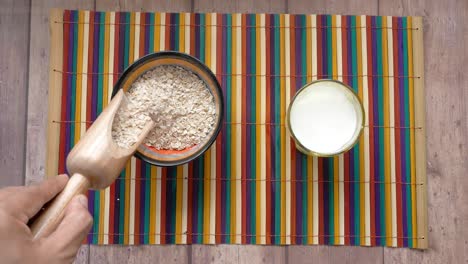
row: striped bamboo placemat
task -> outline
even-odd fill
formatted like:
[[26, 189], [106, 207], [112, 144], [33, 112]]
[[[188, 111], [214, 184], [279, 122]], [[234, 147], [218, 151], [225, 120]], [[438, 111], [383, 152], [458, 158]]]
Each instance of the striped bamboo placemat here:
[[[204, 156], [186, 165], [172, 168], [157, 168], [133, 157], [114, 185], [104, 190], [89, 192], [89, 207], [96, 220], [87, 242], [95, 244], [164, 244], [179, 243], [298, 244], [360, 245], [427, 248], [423, 67], [422, 18], [412, 17], [348, 16], [330, 15], [148, 13], [53, 10], [51, 14], [51, 55], [47, 175], [66, 172], [65, 163], [66, 155], [109, 101], [113, 85], [126, 67], [142, 55], [162, 50], [177, 50], [197, 57], [213, 70], [222, 86], [225, 99], [225, 124], [216, 142]], [[296, 150], [284, 125], [285, 111], [294, 93], [307, 82], [324, 78], [336, 79], [351, 85], [363, 102], [366, 114], [366, 128], [357, 145], [347, 153], [334, 158], [314, 158], [303, 155]]]

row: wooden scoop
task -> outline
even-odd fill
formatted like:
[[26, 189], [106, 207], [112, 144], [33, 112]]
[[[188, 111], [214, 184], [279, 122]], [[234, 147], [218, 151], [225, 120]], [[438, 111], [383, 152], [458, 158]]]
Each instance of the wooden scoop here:
[[103, 189], [112, 184], [126, 164], [128, 160], [134, 153], [138, 147], [143, 141], [155, 124], [153, 120], [147, 123], [138, 138], [137, 142], [128, 149], [122, 148], [115, 144], [112, 139], [112, 125], [114, 117], [122, 102], [125, 99], [124, 92], [120, 90], [79, 141], [70, 152], [67, 158], [67, 168], [71, 176], [65, 188], [37, 218], [31, 225], [31, 229], [34, 239], [46, 236], [53, 232], [63, 217], [65, 208], [74, 196], [80, 194], [84, 193], [89, 189]]

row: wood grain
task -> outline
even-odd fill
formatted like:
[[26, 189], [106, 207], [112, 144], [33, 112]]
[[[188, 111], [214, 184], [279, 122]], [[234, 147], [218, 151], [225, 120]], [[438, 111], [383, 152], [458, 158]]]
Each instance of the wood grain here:
[[91, 245], [90, 247], [89, 264], [96, 263], [103, 264], [105, 263], [120, 264], [160, 263], [168, 263], [166, 264], [175, 263], [188, 263], [189, 255], [187, 252], [190, 247], [177, 245], [163, 245], [157, 246], [153, 245], [127, 246], [114, 245], [110, 246], [101, 246]]
[[77, 254], [76, 258], [73, 263], [76, 264], [87, 264], [89, 259], [89, 245], [82, 245], [79, 250]]
[[244, 247], [240, 245], [192, 245], [192, 252], [191, 257], [192, 263], [204, 263], [208, 264], [209, 263], [213, 264], [217, 263], [222, 264], [232, 264], [239, 263], [239, 247]]
[[329, 246], [316, 245], [312, 246], [304, 245], [306, 246], [300, 245], [296, 245], [294, 246], [289, 246], [287, 253], [287, 263], [297, 264], [320, 263], [330, 263]]
[[385, 263], [459, 263], [468, 261], [466, 256], [468, 231], [466, 223], [468, 211], [468, 183], [465, 176], [468, 169], [467, 159], [468, 155], [467, 101], [466, 92], [468, 84], [465, 67], [468, 63], [466, 43], [468, 2], [464, 0], [454, 0], [442, 2], [434, 0], [392, 0], [380, 0], [379, 10], [382, 15], [396, 15], [400, 16], [413, 15], [424, 17], [424, 45], [426, 106], [427, 164], [427, 172], [429, 249], [425, 251], [384, 248]]
[[[73, 0], [69, 1], [53, 0], [31, 1], [31, 12], [30, 25], [31, 31], [30, 36], [29, 55], [30, 53], [29, 66], [28, 98], [27, 127], [26, 154], [25, 169], [25, 181], [28, 186], [33, 182], [39, 182], [45, 177], [47, 125], [48, 103], [49, 74], [50, 50], [49, 17], [51, 8], [74, 9], [93, 9], [94, 5], [94, 0]], [[55, 175], [46, 175], [50, 177]]]
[[262, 263], [274, 264], [283, 263], [287, 263], [285, 246], [273, 246], [251, 245], [239, 245], [239, 262], [237, 262], [241, 264]]
[[0, 57], [1, 59], [0, 70], [0, 170], [2, 174], [0, 178], [0, 187], [15, 185], [22, 185], [24, 181], [24, 161], [26, 132], [27, 90], [27, 77], [28, 70], [26, 66], [28, 59], [29, 27], [29, 0], [9, 0], [3, 1], [0, 7]]

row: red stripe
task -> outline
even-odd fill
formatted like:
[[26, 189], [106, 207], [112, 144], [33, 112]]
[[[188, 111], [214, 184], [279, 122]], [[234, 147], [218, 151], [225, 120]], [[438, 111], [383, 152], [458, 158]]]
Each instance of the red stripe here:
[[170, 19], [172, 14], [170, 13], [166, 13], [165, 20], [165, 47], [161, 47], [162, 50], [169, 50], [171, 49], [170, 44], [171, 37], [170, 36], [171, 26]]
[[[372, 128], [369, 128], [369, 140], [370, 170], [371, 174], [370, 181], [370, 214], [371, 244], [373, 247], [376, 243], [375, 232], [375, 202], [374, 197], [375, 193], [374, 182], [374, 153], [374, 133]], [[373, 85], [372, 77], [373, 73], [372, 60], [372, 50], [371, 27], [371, 17], [367, 15], [366, 20], [367, 46], [367, 57], [368, 79], [368, 101], [369, 105], [368, 109], [369, 120], [369, 124], [374, 124], [373, 110], [373, 93], [372, 89]]]
[[[350, 173], [349, 169], [350, 165], [350, 155], [348, 151], [344, 155], [344, 216], [344, 223], [345, 245], [350, 245], [350, 215], [349, 200], [353, 198], [350, 196], [350, 182], [349, 184], [350, 177]], [[343, 82], [349, 84], [348, 69], [348, 55], [347, 42], [348, 44], [347, 33], [348, 33], [346, 16], [342, 16], [342, 26], [341, 24], [342, 31], [342, 64]]]
[[[246, 126], [242, 126], [242, 159], [241, 168], [242, 166], [242, 173], [241, 177], [242, 181], [242, 244], [245, 244], [247, 240], [246, 233], [246, 225], [247, 217], [246, 219], [247, 214], [246, 209], [247, 208], [246, 203], [246, 174], [247, 176], [246, 167], [246, 156], [245, 154], [247, 150], [246, 141]], [[242, 13], [242, 75], [242, 97], [240, 98], [245, 98], [246, 94], [246, 85], [247, 87], [246, 78], [246, 32], [245, 28], [246, 22], [246, 15]], [[242, 105], [242, 123], [246, 123], [246, 105], [244, 102]]]
[[[271, 144], [270, 140], [271, 134], [271, 126], [265, 126], [266, 134], [266, 165], [265, 163], [266, 171], [266, 244], [272, 244], [272, 239], [274, 238], [270, 237], [271, 233], [271, 195], [271, 187], [270, 189], [271, 181], [271, 166], [275, 165], [271, 161]], [[269, 72], [270, 66], [270, 47], [271, 49], [270, 40], [270, 32], [269, 28], [270, 24], [270, 15], [265, 15], [266, 35], [266, 72]], [[269, 77], [266, 77], [266, 123], [271, 123], [270, 110], [271, 104], [270, 106], [271, 101], [269, 100], [270, 96], [270, 89], [271, 83]]]
[[[290, 141], [290, 175], [291, 183], [290, 181], [291, 191], [291, 202], [290, 206], [291, 210], [291, 217], [290, 221], [291, 225], [290, 227], [291, 233], [291, 244], [296, 244], [296, 181], [296, 150], [294, 141], [291, 139], [285, 139]], [[290, 52], [290, 74], [296, 74], [296, 63], [295, 65], [296, 56], [295, 43], [296, 45], [295, 36], [295, 15], [290, 15]], [[290, 98], [294, 97], [296, 85], [296, 78], [290, 78]]]
[[[146, 39], [145, 28], [147, 13], [141, 13], [140, 18], [140, 31], [139, 50], [139, 57], [141, 57], [145, 55], [145, 45]], [[135, 59], [136, 61], [136, 58]]]
[[166, 192], [167, 180], [166, 182], [167, 176], [167, 168], [162, 168], [161, 171], [161, 209], [160, 213], [161, 213], [160, 217], [161, 221], [160, 227], [161, 239], [161, 244], [167, 244], [166, 241]]
[[[65, 166], [66, 164], [65, 150], [66, 140], [66, 123], [60, 123], [60, 135], [58, 172], [60, 175], [66, 172]], [[69, 43], [68, 37], [70, 36], [70, 24], [65, 23], [63, 26], [64, 33], [63, 36], [63, 60], [62, 71], [68, 71], [68, 65], [70, 56], [68, 54], [70, 49], [65, 44]], [[68, 83], [68, 75], [62, 73], [62, 86], [61, 109], [61, 120], [67, 120], [66, 114], [67, 102], [68, 95], [67, 91]], [[64, 21], [70, 21], [70, 11], [65, 9], [63, 17]]]
[[[399, 247], [403, 246], [403, 228], [402, 205], [402, 185], [397, 183], [396, 187], [396, 191], [397, 225], [397, 243]], [[395, 129], [395, 154], [396, 182], [401, 182], [401, 175], [402, 171], [401, 164], [401, 150], [400, 129]], [[394, 60], [394, 76], [398, 75], [399, 70], [398, 65], [398, 40], [397, 19], [398, 18], [394, 17], [392, 22], [393, 34], [393, 42], [394, 52], [393, 56]], [[399, 89], [399, 81], [397, 77], [394, 77], [394, 112], [395, 126], [397, 127], [401, 126], [399, 118], [400, 114], [400, 105], [399, 100], [400, 96]]]
[[[134, 209], [135, 207], [134, 218], [134, 229], [133, 234], [135, 234], [134, 237], [134, 242], [136, 245], [140, 244], [140, 238], [143, 238], [143, 236], [138, 235], [142, 233], [140, 229], [140, 222], [144, 220], [145, 219], [140, 219], [140, 211], [142, 210], [141, 205], [140, 192], [141, 194], [141, 180], [135, 180], [133, 179], [135, 186], [135, 202]], [[140, 159], [136, 159], [135, 168], [135, 177], [141, 177], [141, 161]], [[130, 230], [130, 233], [132, 233], [132, 230]]]

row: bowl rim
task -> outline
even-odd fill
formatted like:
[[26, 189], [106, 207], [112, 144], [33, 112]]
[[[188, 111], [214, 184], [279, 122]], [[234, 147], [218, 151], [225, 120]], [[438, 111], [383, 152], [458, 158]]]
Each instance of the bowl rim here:
[[[354, 146], [359, 140], [363, 132], [365, 125], [365, 110], [363, 104], [356, 91], [354, 91], [352, 87], [340, 81], [332, 79], [319, 79], [305, 84], [297, 91], [291, 100], [288, 107], [286, 115], [286, 125], [291, 137], [294, 141], [298, 150], [305, 154], [320, 157], [332, 157], [337, 156], [346, 152], [353, 148]], [[294, 133], [290, 123], [290, 114], [292, 106], [294, 102], [298, 95], [310, 86], [323, 82], [330, 83], [330, 82], [338, 84], [346, 89], [351, 92], [352, 96], [358, 101], [361, 111], [362, 123], [357, 134], [356, 138], [347, 147], [343, 149], [338, 152], [330, 153], [322, 153], [311, 150], [304, 146], [297, 138]]]
[[134, 156], [139, 158], [146, 162], [156, 166], [165, 167], [179, 166], [180, 165], [185, 164], [196, 159], [205, 153], [212, 145], [216, 140], [220, 132], [223, 125], [224, 115], [224, 95], [221, 87], [215, 75], [208, 66], [198, 59], [188, 54], [176, 51], [161, 51], [157, 52], [151, 53], [139, 58], [127, 67], [119, 77], [112, 90], [111, 99], [115, 96], [122, 87], [123, 82], [130, 73], [148, 61], [162, 57], [182, 58], [194, 64], [196, 67], [200, 67], [209, 77], [215, 85], [215, 91], [220, 95], [220, 110], [217, 124], [216, 125], [215, 130], [211, 137], [203, 147], [196, 153], [192, 156], [179, 160], [166, 162], [162, 162], [148, 157], [143, 154], [138, 150], [134, 153]]

